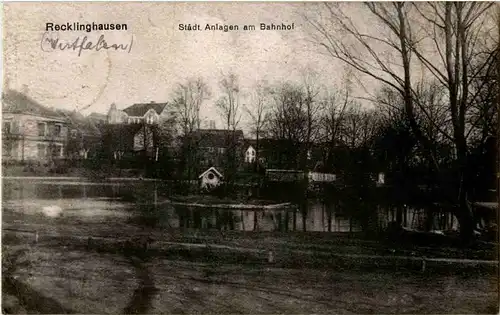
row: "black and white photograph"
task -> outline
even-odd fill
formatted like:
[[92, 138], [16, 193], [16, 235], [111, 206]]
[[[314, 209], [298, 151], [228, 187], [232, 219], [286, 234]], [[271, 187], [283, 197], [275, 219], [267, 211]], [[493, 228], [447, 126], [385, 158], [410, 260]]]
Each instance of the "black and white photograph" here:
[[2, 3], [2, 63], [1, 310], [6, 314], [499, 314], [499, 249], [498, 222], [500, 174], [500, 4], [496, 2], [411, 1], [397, 2], [158, 2], [8, 2]]

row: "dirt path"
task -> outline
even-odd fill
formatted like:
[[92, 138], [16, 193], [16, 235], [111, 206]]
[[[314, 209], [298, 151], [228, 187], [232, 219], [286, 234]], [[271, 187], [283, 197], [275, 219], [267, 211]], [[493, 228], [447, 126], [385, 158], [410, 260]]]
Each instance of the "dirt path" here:
[[134, 267], [136, 271], [136, 276], [139, 278], [140, 282], [138, 286], [135, 290], [132, 298], [128, 304], [123, 311], [124, 314], [148, 314], [150, 310], [151, 304], [158, 290], [155, 286], [152, 275], [148, 269], [145, 265], [145, 261], [141, 259], [134, 257], [130, 257], [130, 262]]

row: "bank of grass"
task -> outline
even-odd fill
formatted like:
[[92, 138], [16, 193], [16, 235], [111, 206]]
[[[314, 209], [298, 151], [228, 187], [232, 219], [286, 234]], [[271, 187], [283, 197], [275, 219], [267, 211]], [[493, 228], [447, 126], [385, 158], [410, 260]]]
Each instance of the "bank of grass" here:
[[265, 206], [275, 204], [277, 203], [275, 201], [259, 199], [254, 199], [239, 197], [241, 198], [233, 197], [219, 197], [211, 195], [196, 194], [188, 195], [186, 196], [176, 195], [169, 198], [174, 202], [178, 202], [188, 204], [213, 205], [219, 205], [223, 204], [230, 205], [236, 205], [240, 204]]
[[[455, 260], [477, 260], [492, 261], [496, 260], [495, 248], [491, 246], [464, 248], [433, 246], [413, 246], [409, 244], [395, 244], [380, 240], [365, 240], [362, 234], [294, 232], [244, 232], [207, 230], [203, 231], [184, 229], [146, 229], [125, 224], [107, 222], [89, 225], [59, 224], [55, 226], [40, 224], [4, 224], [4, 243], [9, 244], [9, 236], [13, 234], [28, 245], [35, 241], [34, 231], [38, 232], [38, 242], [53, 246], [66, 246], [84, 249], [89, 248], [105, 252], [118, 253], [128, 250], [135, 251], [144, 255], [177, 257], [181, 260], [191, 256], [194, 260], [221, 260], [229, 262], [251, 264], [268, 261], [269, 251], [273, 253], [276, 263], [289, 268], [299, 268], [306, 266], [313, 268], [324, 265], [335, 267], [342, 265], [364, 268], [405, 268], [415, 270], [422, 270], [422, 263], [426, 259], [426, 268], [434, 268], [454, 272], [453, 266], [457, 265], [459, 270], [484, 266], [485, 270], [495, 270], [496, 266], [493, 262], [487, 263], [460, 263]], [[148, 248], [147, 252], [141, 251], [144, 246]]]

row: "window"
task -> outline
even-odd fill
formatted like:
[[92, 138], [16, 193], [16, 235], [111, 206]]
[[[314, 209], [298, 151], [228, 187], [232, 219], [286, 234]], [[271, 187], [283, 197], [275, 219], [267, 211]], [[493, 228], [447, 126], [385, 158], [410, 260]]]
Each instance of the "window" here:
[[75, 129], [71, 130], [71, 138], [75, 139], [76, 137], [77, 139], [77, 131], [78, 130]]
[[55, 144], [55, 145], [51, 153], [52, 155], [52, 157], [63, 157], [63, 145], [61, 144]]
[[225, 150], [225, 148], [218, 148], [218, 153], [220, 154], [224, 154]]
[[4, 141], [6, 140], [2, 141], [2, 155], [5, 157], [10, 157], [12, 156], [12, 152], [13, 144], [11, 141]]
[[55, 124], [54, 129], [54, 136], [58, 137], [61, 136], [62, 126], [61, 124]]
[[151, 115], [147, 117], [146, 120], [147, 124], [153, 124], [154, 122], [154, 116]]
[[11, 122], [9, 121], [4, 121], [3, 124], [3, 133], [6, 134], [10, 134], [11, 132]]
[[37, 144], [38, 158], [42, 159], [46, 157], [47, 155], [47, 145], [42, 143], [38, 143], [40, 144]]
[[42, 122], [37, 124], [38, 126], [38, 135], [41, 136], [46, 136], [46, 123]]

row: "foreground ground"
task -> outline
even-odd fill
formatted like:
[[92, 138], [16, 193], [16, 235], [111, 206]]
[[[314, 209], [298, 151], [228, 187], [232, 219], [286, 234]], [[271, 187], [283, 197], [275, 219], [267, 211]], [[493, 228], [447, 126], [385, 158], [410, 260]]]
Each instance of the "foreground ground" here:
[[268, 256], [250, 251], [238, 252], [229, 249], [193, 247], [180, 249], [177, 245], [157, 245], [146, 249], [137, 244], [122, 243], [105, 239], [84, 239], [61, 236], [40, 238], [36, 244], [30, 234], [5, 231], [3, 237], [3, 309], [5, 313], [375, 313], [443, 313], [497, 313], [497, 282], [493, 271], [479, 268], [444, 273], [431, 268], [425, 270], [408, 268], [366, 268], [366, 263], [335, 264], [330, 260], [317, 260], [311, 265], [311, 257], [277, 254], [270, 262]]

